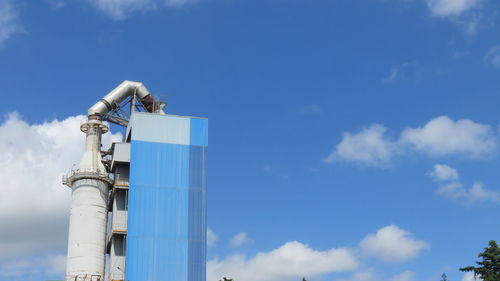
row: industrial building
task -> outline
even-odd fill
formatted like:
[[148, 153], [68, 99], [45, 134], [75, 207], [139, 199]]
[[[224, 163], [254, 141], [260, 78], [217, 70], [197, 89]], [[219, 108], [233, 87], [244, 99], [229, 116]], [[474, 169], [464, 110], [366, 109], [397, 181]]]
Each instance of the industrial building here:
[[[66, 281], [206, 281], [206, 164], [208, 141], [208, 120], [204, 118], [189, 117], [164, 114], [164, 103], [155, 99], [141, 83], [125, 81], [89, 109], [87, 121], [80, 126], [86, 137], [85, 152], [79, 166], [63, 179], [64, 183], [72, 188], [72, 196], [66, 277]], [[101, 136], [109, 130], [105, 121], [126, 127], [123, 142], [115, 143], [107, 150], [101, 149]]]

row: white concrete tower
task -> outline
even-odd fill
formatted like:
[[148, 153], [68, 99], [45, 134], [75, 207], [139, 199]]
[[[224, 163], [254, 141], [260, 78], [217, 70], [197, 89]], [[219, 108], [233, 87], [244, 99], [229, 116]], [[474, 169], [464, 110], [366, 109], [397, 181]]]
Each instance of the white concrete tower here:
[[108, 177], [104, 166], [101, 162], [101, 134], [108, 132], [108, 127], [104, 125], [98, 115], [89, 116], [87, 122], [81, 125], [80, 129], [86, 134], [86, 149], [80, 164], [77, 169], [73, 170], [70, 177], [66, 178], [64, 183], [72, 188], [72, 198], [68, 244], [68, 250], [66, 276], [66, 281], [103, 281], [105, 268], [105, 246], [108, 206], [107, 208], [109, 187], [112, 182]]

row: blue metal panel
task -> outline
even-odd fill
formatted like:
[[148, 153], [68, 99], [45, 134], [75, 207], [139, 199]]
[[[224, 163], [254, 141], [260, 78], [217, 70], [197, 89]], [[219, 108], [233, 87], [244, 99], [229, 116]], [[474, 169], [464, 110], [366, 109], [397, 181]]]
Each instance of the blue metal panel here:
[[131, 158], [131, 168], [129, 202], [129, 227], [127, 239], [127, 257], [126, 276], [127, 280], [156, 281], [169, 280], [174, 281], [187, 280], [188, 241], [189, 173], [189, 146], [136, 141], [132, 141]]
[[151, 142], [155, 142], [190, 145], [190, 118], [179, 116], [135, 112], [132, 116], [130, 121], [132, 130], [132, 139]]
[[190, 121], [190, 143], [191, 145], [202, 146], [208, 146], [208, 120], [206, 119], [192, 118]]
[[[134, 126], [145, 125], [148, 115], [142, 114], [140, 122], [132, 123], [132, 131], [128, 225], [126, 269], [126, 281], [205, 281], [206, 241], [206, 183], [205, 176], [206, 146], [178, 144], [175, 134], [171, 134], [170, 139], [163, 138], [159, 143], [157, 135], [151, 134], [152, 129], [137, 130]], [[187, 128], [192, 141], [194, 136], [196, 144], [207, 144], [207, 121], [202, 119], [204, 123], [193, 122], [188, 118], [163, 115], [151, 115], [157, 130], [168, 130], [174, 128], [183, 135]]]

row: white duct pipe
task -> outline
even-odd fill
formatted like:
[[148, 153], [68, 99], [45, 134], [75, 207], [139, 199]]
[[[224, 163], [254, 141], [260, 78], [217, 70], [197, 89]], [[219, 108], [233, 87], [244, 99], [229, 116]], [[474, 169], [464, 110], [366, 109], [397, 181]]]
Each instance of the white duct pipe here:
[[126, 80], [113, 90], [107, 95], [88, 110], [88, 116], [97, 114], [101, 116], [118, 107], [121, 102], [134, 94], [141, 100], [147, 98], [150, 94], [146, 87], [142, 83], [138, 82], [130, 81]]

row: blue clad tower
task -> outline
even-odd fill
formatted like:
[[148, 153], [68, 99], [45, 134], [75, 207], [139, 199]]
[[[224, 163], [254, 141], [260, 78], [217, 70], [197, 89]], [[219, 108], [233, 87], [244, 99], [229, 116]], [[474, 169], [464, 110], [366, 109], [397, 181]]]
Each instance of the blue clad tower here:
[[136, 112], [131, 116], [127, 134], [130, 140], [130, 189], [128, 195], [128, 231], [126, 241], [126, 267], [125, 277], [127, 281], [206, 281], [206, 177], [205, 170], [208, 142], [208, 119]]

